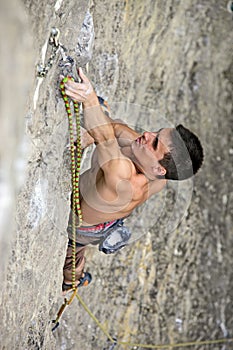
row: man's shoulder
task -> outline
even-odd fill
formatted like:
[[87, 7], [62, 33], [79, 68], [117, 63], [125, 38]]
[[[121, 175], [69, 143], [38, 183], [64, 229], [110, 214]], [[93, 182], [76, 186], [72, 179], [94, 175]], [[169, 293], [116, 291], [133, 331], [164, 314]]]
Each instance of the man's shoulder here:
[[114, 188], [120, 184], [120, 182], [128, 183], [130, 184], [135, 172], [133, 163], [130, 159], [124, 156], [115, 160], [109, 160], [107, 169], [104, 173], [104, 177], [107, 185], [110, 186], [114, 187]]

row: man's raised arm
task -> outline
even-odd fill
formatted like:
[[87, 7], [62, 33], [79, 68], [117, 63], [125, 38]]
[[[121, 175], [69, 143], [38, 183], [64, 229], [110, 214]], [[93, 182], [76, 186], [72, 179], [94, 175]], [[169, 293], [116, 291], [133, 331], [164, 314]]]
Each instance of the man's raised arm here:
[[89, 134], [92, 136], [97, 146], [97, 151], [99, 164], [105, 175], [105, 179], [112, 183], [116, 180], [116, 177], [121, 178], [128, 178], [131, 174], [131, 169], [129, 161], [123, 155], [120, 150], [117, 140], [115, 136], [114, 129], [111, 119], [106, 116], [99, 103], [98, 98], [88, 78], [83, 73], [81, 68], [79, 68], [78, 73], [83, 82], [77, 83], [71, 80], [65, 83], [66, 94], [73, 99], [83, 103], [84, 111], [84, 125]]
[[115, 138], [114, 133], [113, 127], [109, 119], [103, 112], [98, 100], [98, 98], [88, 78], [83, 73], [80, 67], [78, 71], [80, 77], [82, 81], [81, 83], [77, 83], [69, 79], [65, 86], [66, 90], [66, 94], [76, 101], [83, 103], [84, 111], [84, 124], [85, 128], [88, 132], [94, 139], [96, 143], [100, 143]]

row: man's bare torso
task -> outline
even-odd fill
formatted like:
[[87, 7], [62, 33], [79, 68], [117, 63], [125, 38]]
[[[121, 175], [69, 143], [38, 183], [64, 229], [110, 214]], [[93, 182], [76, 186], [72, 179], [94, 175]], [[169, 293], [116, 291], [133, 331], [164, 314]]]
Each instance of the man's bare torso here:
[[[104, 173], [98, 163], [97, 152], [95, 149], [92, 158], [91, 168], [81, 175], [80, 182], [81, 206], [83, 218], [83, 225], [87, 226], [110, 221], [129, 216], [134, 209], [150, 197], [150, 195], [159, 191], [166, 185], [160, 181], [159, 186], [154, 186], [153, 193], [150, 193], [149, 188], [150, 186], [144, 174], [138, 173], [134, 164], [129, 158], [128, 160], [132, 170], [132, 174], [129, 180], [121, 180], [117, 183], [114, 191], [110, 190], [105, 182]], [[124, 147], [121, 148], [122, 154], [124, 151]]]

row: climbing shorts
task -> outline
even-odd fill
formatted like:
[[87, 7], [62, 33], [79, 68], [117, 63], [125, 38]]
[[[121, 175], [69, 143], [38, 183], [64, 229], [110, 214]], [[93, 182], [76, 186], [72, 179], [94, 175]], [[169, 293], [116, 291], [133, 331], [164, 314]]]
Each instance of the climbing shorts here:
[[[76, 227], [76, 246], [78, 247], [85, 246], [89, 244], [95, 245], [99, 245], [99, 250], [106, 254], [110, 254], [114, 253], [128, 244], [131, 234], [130, 230], [126, 227], [124, 225], [123, 219], [115, 220], [101, 224], [90, 226]], [[72, 213], [71, 213], [69, 222], [67, 230], [69, 239], [68, 245], [72, 245]]]

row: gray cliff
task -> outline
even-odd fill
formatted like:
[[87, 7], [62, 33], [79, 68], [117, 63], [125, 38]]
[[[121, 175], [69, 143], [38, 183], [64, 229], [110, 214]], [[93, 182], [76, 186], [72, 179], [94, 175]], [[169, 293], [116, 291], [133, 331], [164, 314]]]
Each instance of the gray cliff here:
[[[124, 342], [151, 344], [163, 344], [233, 337], [233, 294], [232, 165], [233, 151], [232, 134], [233, 122], [232, 85], [233, 81], [232, 40], [233, 19], [229, 1], [199, 0], [128, 0], [58, 1], [12, 0], [1, 4], [1, 66], [1, 138], [0, 142], [1, 162], [1, 229], [0, 242], [1, 264], [1, 288], [0, 349], [63, 349], [110, 349], [110, 342], [76, 300], [69, 306], [60, 322], [60, 326], [53, 334], [51, 322], [63, 301], [61, 294], [62, 270], [67, 244], [66, 228], [69, 211], [70, 181], [68, 128], [66, 113], [59, 89], [59, 75], [67, 68], [59, 51], [45, 78], [36, 77], [36, 66], [48, 61], [52, 48], [48, 41], [52, 26], [60, 30], [60, 42], [63, 46], [63, 57], [71, 56], [77, 65], [86, 68], [98, 94], [109, 101], [113, 117], [121, 118], [139, 130], [155, 130], [162, 126], [182, 123], [199, 135], [205, 149], [205, 159], [203, 167], [194, 179], [179, 183], [171, 182], [163, 192], [133, 214], [127, 221], [134, 234], [131, 244], [111, 257], [107, 256], [92, 247], [88, 250], [86, 268], [92, 273], [93, 283], [79, 292], [90, 309], [114, 337]], [[193, 345], [192, 349], [231, 350], [233, 344]], [[116, 349], [143, 349], [143, 347], [118, 345]], [[84, 168], [88, 166], [89, 154], [84, 157]]]

